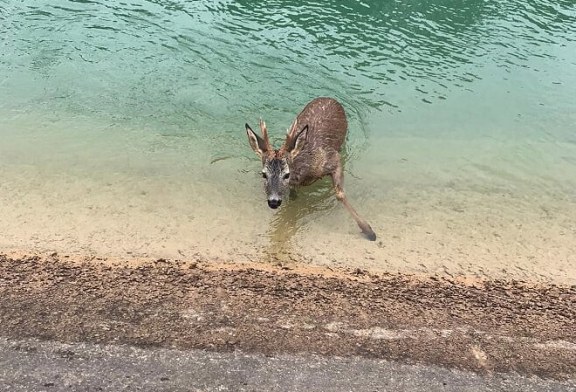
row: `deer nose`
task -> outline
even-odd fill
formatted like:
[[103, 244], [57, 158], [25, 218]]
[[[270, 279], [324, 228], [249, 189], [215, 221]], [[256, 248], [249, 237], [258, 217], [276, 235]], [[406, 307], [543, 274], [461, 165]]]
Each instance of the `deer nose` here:
[[268, 204], [270, 208], [275, 209], [279, 207], [281, 205], [282, 201], [283, 200], [277, 199], [268, 199]]

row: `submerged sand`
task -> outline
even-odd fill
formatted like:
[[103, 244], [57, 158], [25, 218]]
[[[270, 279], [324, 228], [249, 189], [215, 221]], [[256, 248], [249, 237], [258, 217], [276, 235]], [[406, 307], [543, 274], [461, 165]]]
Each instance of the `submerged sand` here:
[[[360, 268], [376, 271], [498, 279], [519, 279], [537, 282], [572, 284], [576, 281], [576, 201], [566, 197], [541, 195], [531, 198], [504, 192], [487, 192], [483, 190], [429, 187], [418, 189], [397, 185], [380, 195], [359, 192], [355, 186], [367, 181], [348, 176], [349, 197], [371, 224], [379, 238], [374, 242], [365, 240], [352, 220], [334, 198], [328, 181], [306, 189], [275, 213], [265, 206], [258, 179], [253, 172], [240, 173], [235, 190], [218, 184], [217, 177], [227, 175], [229, 167], [211, 167], [202, 173], [190, 173], [189, 181], [162, 176], [135, 176], [121, 172], [100, 177], [79, 172], [58, 173], [33, 166], [0, 167], [0, 249], [65, 253], [83, 256], [130, 258], [167, 258], [180, 260], [279, 263], [297, 262], [319, 266]], [[235, 199], [233, 192], [241, 192], [242, 197]], [[211, 182], [202, 181], [203, 176], [210, 176]]]
[[576, 202], [574, 162], [576, 144], [476, 139], [375, 138], [363, 152], [356, 146], [346, 158], [345, 186], [350, 202], [370, 223], [379, 237], [373, 242], [365, 240], [344, 208], [336, 201], [328, 179], [298, 190], [296, 199], [287, 201], [276, 212], [267, 207], [258, 172], [260, 166], [241, 135], [228, 141], [231, 145], [221, 151], [198, 137], [177, 137], [85, 119], [55, 119], [53, 123], [25, 114], [7, 113], [0, 131], [6, 136], [0, 145], [0, 251], [56, 252], [84, 257], [107, 257], [130, 260], [166, 258], [175, 260], [223, 262], [298, 263], [328, 267], [367, 269], [382, 272], [495, 279], [518, 279], [536, 282], [567, 284], [576, 283]]

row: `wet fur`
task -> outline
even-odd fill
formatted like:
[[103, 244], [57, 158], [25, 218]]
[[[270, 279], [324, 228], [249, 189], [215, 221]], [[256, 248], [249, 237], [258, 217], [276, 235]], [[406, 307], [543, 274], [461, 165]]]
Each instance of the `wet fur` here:
[[[332, 177], [336, 195], [353, 217], [367, 238], [374, 241], [377, 237], [369, 224], [361, 218], [347, 200], [343, 188], [343, 174], [340, 151], [345, 140], [348, 125], [344, 109], [335, 99], [322, 97], [312, 100], [294, 120], [284, 143], [280, 149], [275, 150], [270, 143], [265, 123], [261, 119], [260, 126], [263, 137], [259, 137], [246, 123], [246, 130], [250, 144], [254, 150], [262, 159], [265, 188], [269, 204], [272, 208], [276, 208], [288, 194], [291, 187], [309, 185], [321, 178], [328, 175]], [[284, 178], [288, 173], [289, 179]]]

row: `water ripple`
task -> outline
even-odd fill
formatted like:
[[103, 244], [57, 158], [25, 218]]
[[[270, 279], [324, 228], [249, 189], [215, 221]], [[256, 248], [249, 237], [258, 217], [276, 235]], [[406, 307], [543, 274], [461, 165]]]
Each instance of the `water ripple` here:
[[[0, 61], [9, 69], [33, 70], [41, 80], [68, 80], [65, 88], [76, 102], [67, 102], [72, 109], [80, 101], [91, 102], [82, 109], [125, 117], [154, 117], [184, 131], [190, 113], [198, 114], [197, 127], [208, 127], [216, 117], [223, 123], [237, 122], [239, 116], [270, 115], [274, 123], [285, 126], [301, 105], [315, 95], [334, 95], [350, 107], [352, 121], [357, 124], [361, 113], [372, 110], [400, 111], [418, 102], [435, 103], [445, 100], [453, 90], [473, 90], [476, 82], [484, 77], [484, 68], [492, 64], [508, 72], [521, 68], [543, 70], [536, 59], [556, 59], [555, 47], [573, 43], [576, 36], [576, 5], [570, 0], [514, 0], [414, 1], [391, 0], [341, 1], [254, 0], [185, 2], [164, 0], [124, 1], [57, 0], [41, 7], [30, 1], [21, 2], [13, 0], [1, 5], [3, 21], [0, 30], [8, 39], [1, 43]], [[402, 91], [410, 91], [414, 99], [404, 96]]]

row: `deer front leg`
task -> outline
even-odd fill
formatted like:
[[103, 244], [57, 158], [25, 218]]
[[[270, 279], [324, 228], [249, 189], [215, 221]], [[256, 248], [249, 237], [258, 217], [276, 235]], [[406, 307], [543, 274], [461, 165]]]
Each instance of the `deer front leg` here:
[[376, 235], [370, 225], [362, 218], [358, 214], [355, 210], [349, 203], [346, 197], [343, 187], [343, 173], [342, 166], [339, 161], [336, 169], [331, 175], [337, 199], [343, 204], [352, 216], [360, 228], [363, 234], [371, 241], [376, 241]]

